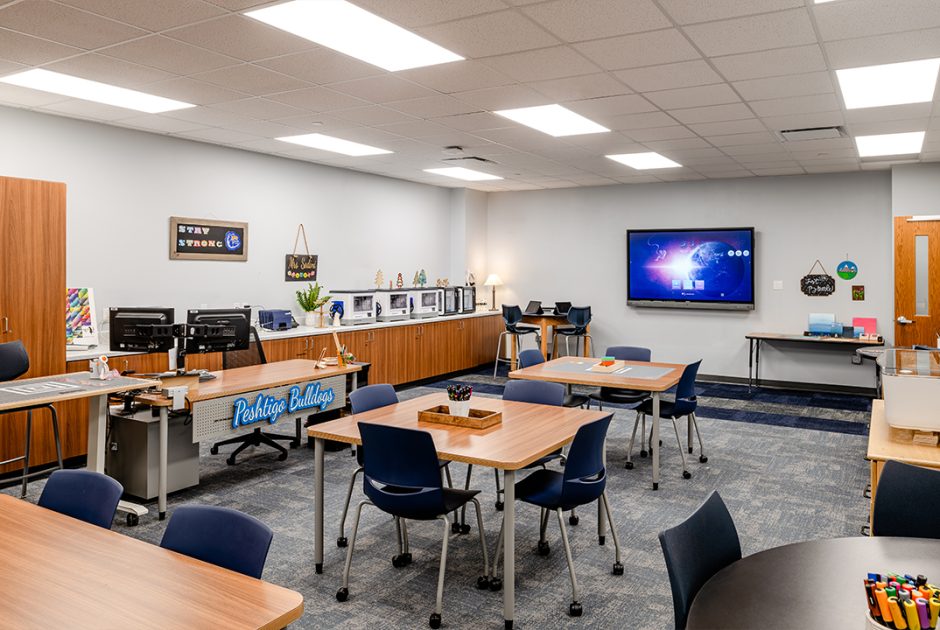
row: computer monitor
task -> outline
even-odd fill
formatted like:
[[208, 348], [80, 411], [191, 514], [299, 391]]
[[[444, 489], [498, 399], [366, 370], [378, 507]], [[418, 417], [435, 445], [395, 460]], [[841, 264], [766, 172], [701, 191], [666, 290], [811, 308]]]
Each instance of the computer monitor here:
[[572, 306], [572, 302], [555, 302], [555, 314], [560, 315], [566, 315]]
[[174, 347], [175, 342], [173, 329], [175, 313], [175, 309], [166, 307], [112, 307], [109, 311], [110, 333], [110, 351], [166, 352]]
[[185, 351], [189, 354], [224, 351], [247, 350], [250, 344], [250, 329], [251, 309], [194, 309], [188, 311], [185, 338]]
[[541, 301], [532, 300], [528, 304], [524, 312], [525, 314], [529, 314], [533, 315], [542, 314], [542, 305]]

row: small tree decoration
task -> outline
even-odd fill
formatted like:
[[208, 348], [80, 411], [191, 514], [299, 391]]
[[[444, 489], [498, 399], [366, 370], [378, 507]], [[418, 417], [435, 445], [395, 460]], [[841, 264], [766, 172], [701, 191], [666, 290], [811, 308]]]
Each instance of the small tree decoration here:
[[420, 286], [420, 272], [416, 270], [413, 280], [413, 286], [417, 287]]
[[419, 275], [418, 279], [420, 286], [425, 287], [427, 283], [427, 277], [426, 273], [424, 269], [421, 269]]
[[384, 275], [381, 269], [379, 269], [375, 276], [374, 282], [377, 288], [381, 289], [384, 284]]
[[396, 287], [398, 288], [402, 288], [404, 284], [403, 279], [402, 273], [398, 273], [397, 276], [396, 283]]

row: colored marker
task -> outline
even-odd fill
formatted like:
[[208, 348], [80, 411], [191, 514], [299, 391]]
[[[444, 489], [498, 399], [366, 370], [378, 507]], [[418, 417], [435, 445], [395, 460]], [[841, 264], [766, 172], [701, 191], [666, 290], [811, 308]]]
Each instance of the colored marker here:
[[891, 611], [895, 626], [899, 630], [907, 630], [907, 624], [904, 615], [901, 611], [901, 607], [897, 598], [893, 597], [888, 599], [889, 607]]
[[927, 601], [922, 598], [916, 600], [916, 604], [920, 623], [922, 628], [927, 629], [931, 627], [930, 622]]
[[923, 575], [918, 575], [915, 582], [917, 586], [921, 586], [926, 585], [927, 581], [927, 578]]
[[936, 598], [931, 599], [929, 604], [930, 606], [930, 619], [932, 628], [936, 628], [938, 625], [938, 621], [940, 621], [940, 598]]
[[920, 624], [919, 617], [916, 605], [913, 601], [904, 601], [904, 611], [908, 625], [911, 630], [922, 630]]
[[890, 623], [892, 620], [892, 616], [891, 611], [888, 605], [888, 598], [884, 589], [876, 589], [875, 594], [882, 616], [885, 621]]

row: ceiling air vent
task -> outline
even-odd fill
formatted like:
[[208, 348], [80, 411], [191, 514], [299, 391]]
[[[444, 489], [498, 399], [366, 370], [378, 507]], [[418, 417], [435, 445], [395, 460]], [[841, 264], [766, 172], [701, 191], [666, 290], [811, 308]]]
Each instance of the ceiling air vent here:
[[821, 127], [785, 130], [777, 132], [784, 142], [794, 142], [811, 140], [832, 139], [844, 137], [848, 136], [844, 128], [840, 126], [834, 126], [830, 127]]
[[443, 158], [442, 161], [459, 162], [471, 162], [480, 163], [497, 164], [492, 160], [476, 156], [464, 156], [460, 157], [455, 157]]

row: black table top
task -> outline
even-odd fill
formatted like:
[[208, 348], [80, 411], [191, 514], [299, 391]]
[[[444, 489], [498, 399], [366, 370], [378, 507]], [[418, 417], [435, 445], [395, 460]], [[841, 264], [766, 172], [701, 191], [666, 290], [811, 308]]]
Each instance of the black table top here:
[[811, 541], [778, 547], [746, 557], [721, 571], [708, 581], [694, 599], [687, 625], [688, 630], [785, 629], [809, 628], [862, 630], [866, 628], [867, 605], [862, 583], [869, 573], [901, 572], [913, 575], [923, 574], [934, 582], [940, 579], [940, 540], [907, 538], [871, 537], [854, 537]]

